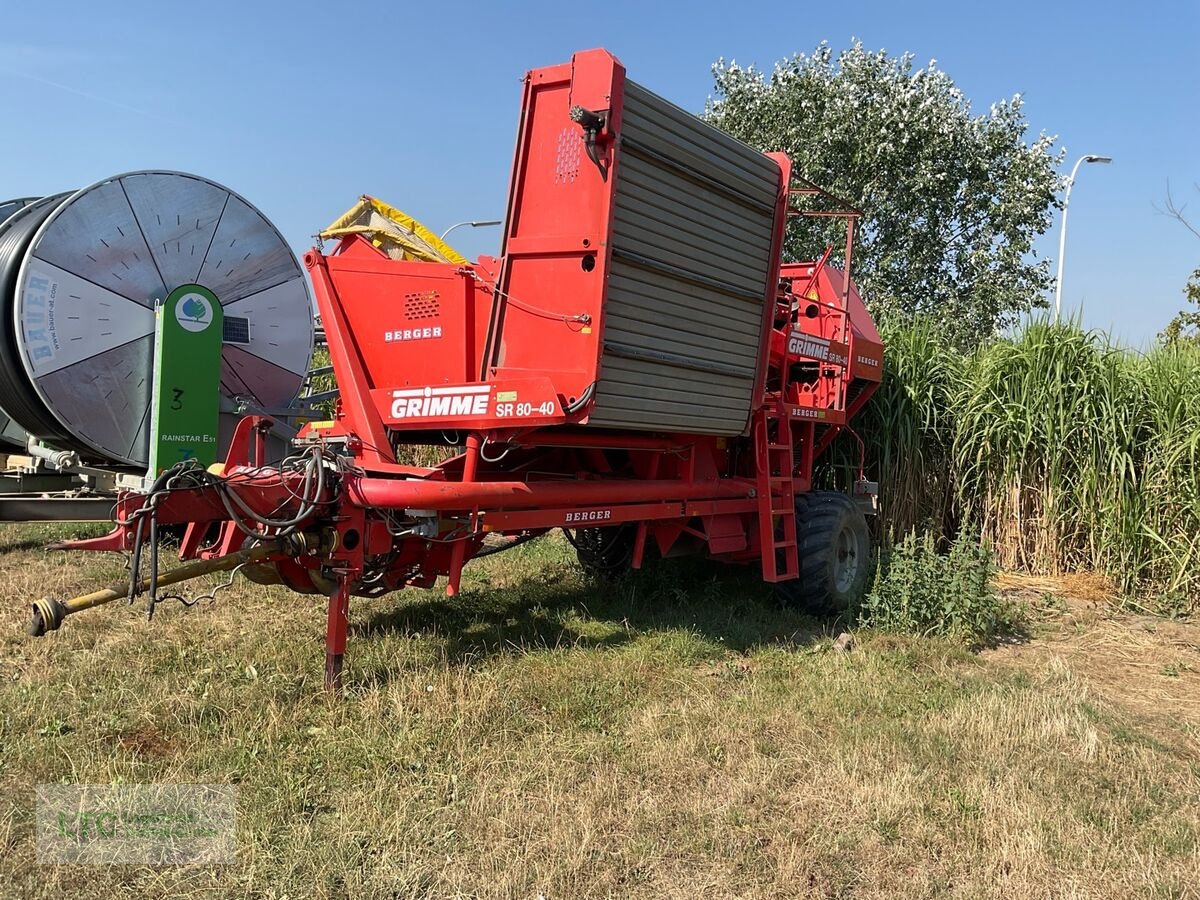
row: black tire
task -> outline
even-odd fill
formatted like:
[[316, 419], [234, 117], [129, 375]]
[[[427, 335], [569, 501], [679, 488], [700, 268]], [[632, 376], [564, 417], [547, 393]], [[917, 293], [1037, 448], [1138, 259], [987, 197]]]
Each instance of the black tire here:
[[864, 514], [849, 496], [841, 493], [818, 491], [798, 496], [796, 500], [797, 533], [800, 573], [796, 580], [775, 584], [776, 595], [787, 605], [817, 614], [827, 615], [844, 612], [860, 598], [866, 587], [869, 574], [871, 549], [870, 538]]

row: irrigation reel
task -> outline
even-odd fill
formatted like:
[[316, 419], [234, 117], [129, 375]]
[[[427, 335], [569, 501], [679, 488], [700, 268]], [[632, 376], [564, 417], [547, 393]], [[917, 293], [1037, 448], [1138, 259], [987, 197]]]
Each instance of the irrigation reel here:
[[[198, 176], [166, 171], [140, 171], [111, 177], [78, 191], [0, 204], [0, 426], [10, 458], [0, 501], [0, 519], [49, 518], [107, 519], [112, 503], [101, 491], [150, 483], [160, 469], [184, 458], [213, 463], [229, 444], [237, 418], [246, 413], [271, 415], [278, 421], [278, 449], [296, 432], [286, 424], [307, 412], [295, 403], [308, 373], [314, 334], [311, 297], [301, 266], [277, 229], [256, 209], [230, 189]], [[29, 500], [32, 493], [47, 495], [44, 504]]]

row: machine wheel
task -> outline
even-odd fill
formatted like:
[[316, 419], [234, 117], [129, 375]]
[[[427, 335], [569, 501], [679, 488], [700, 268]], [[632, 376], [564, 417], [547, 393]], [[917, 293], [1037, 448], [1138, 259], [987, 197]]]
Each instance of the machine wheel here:
[[616, 579], [630, 570], [635, 533], [635, 529], [628, 525], [577, 529], [573, 532], [563, 529], [576, 551], [579, 564], [590, 577], [608, 581]]
[[846, 611], [861, 595], [866, 586], [870, 567], [870, 539], [864, 515], [851, 498], [842, 493], [819, 491], [798, 496], [796, 500], [797, 532], [800, 572], [799, 579], [776, 584], [776, 594], [785, 604], [819, 614], [832, 614]]

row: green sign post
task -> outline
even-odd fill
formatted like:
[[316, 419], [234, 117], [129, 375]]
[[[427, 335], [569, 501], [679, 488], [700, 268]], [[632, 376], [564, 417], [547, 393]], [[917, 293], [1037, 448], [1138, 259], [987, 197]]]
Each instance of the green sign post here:
[[180, 460], [194, 459], [206, 467], [215, 462], [218, 444], [219, 390], [223, 330], [222, 309], [215, 295], [203, 286], [188, 283], [173, 290], [157, 310], [149, 468], [151, 479]]

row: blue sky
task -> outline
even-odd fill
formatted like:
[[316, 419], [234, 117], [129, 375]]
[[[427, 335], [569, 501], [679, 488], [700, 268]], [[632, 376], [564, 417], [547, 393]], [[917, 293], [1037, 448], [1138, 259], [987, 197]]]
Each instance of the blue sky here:
[[[782, 3], [778, 4], [609, 2], [603, 4], [535, 3], [398, 3], [114, 2], [9, 5], [0, 34], [0, 107], [5, 117], [0, 148], [0, 199], [80, 187], [106, 176], [138, 168], [180, 168], [224, 182], [264, 210], [298, 251], [362, 192], [380, 196], [439, 230], [462, 219], [498, 218], [503, 212], [523, 71], [564, 60], [575, 50], [603, 45], [621, 57], [633, 79], [697, 112], [711, 92], [710, 64], [719, 56], [762, 67], [827, 39], [836, 49], [858, 36], [868, 48], [915, 52], [919, 65], [934, 57], [983, 112], [992, 101], [1023, 92], [1031, 130], [1057, 134], [1071, 161], [1085, 152], [1112, 155], [1112, 167], [1084, 167], [1072, 198], [1063, 306], [1083, 309], [1084, 324], [1112, 329], [1126, 343], [1145, 344], [1183, 304], [1181, 288], [1200, 260], [1200, 241], [1152, 208], [1171, 189], [1200, 219], [1200, 4], [1194, 0], [1115, 6], [1079, 3]], [[468, 255], [496, 251], [500, 229], [458, 230], [454, 243]], [[1057, 222], [1039, 252], [1057, 256]]]

